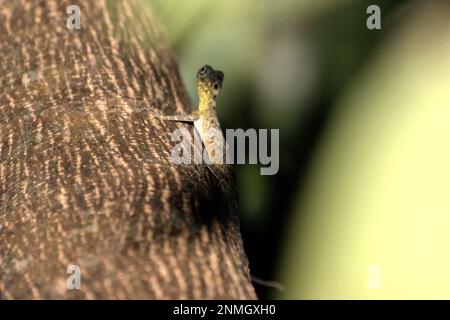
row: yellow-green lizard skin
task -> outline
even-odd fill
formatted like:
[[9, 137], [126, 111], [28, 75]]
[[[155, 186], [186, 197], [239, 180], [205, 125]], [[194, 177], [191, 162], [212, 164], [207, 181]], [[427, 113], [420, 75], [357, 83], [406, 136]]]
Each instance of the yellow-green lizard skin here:
[[210, 65], [205, 65], [198, 71], [196, 80], [198, 96], [199, 100], [198, 105], [198, 110], [190, 115], [183, 115], [163, 116], [162, 118], [167, 120], [193, 123], [203, 142], [208, 155], [209, 160], [211, 164], [222, 167], [226, 162], [226, 149], [223, 135], [216, 111], [216, 101], [221, 89], [224, 76], [223, 72], [215, 70]]

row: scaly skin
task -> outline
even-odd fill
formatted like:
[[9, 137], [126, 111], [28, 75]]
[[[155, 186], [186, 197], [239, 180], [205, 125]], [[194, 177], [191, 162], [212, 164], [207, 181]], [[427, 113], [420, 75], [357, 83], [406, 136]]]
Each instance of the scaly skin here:
[[[199, 99], [198, 110], [190, 115], [180, 115], [162, 116], [161, 118], [167, 120], [181, 122], [193, 123], [203, 142], [209, 158], [209, 164], [212, 164], [217, 171], [210, 168], [210, 172], [216, 177], [225, 195], [225, 198], [232, 203], [232, 199], [239, 198], [234, 189], [235, 177], [232, 168], [226, 164], [226, 154], [227, 146], [224, 140], [221, 127], [216, 112], [216, 100], [222, 86], [224, 76], [221, 71], [217, 71], [208, 65], [204, 65], [197, 73], [197, 90]], [[283, 290], [283, 286], [276, 282], [268, 281], [251, 276], [252, 282], [257, 283], [263, 286], [275, 288], [279, 290]]]
[[191, 115], [184, 115], [164, 116], [163, 119], [173, 121], [193, 123], [203, 142], [208, 155], [209, 161], [213, 165], [222, 167], [225, 162], [225, 145], [221, 127], [216, 112], [216, 100], [222, 86], [224, 76], [221, 71], [217, 71], [208, 65], [204, 65], [197, 73], [197, 90], [199, 99], [198, 110]]

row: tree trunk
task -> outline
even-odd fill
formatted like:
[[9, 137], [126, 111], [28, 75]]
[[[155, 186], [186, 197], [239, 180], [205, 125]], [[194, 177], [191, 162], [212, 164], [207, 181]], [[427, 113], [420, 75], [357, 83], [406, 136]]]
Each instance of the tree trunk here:
[[[137, 1], [101, 1], [93, 0], [77, 1], [81, 11], [81, 30], [71, 30], [66, 27], [68, 1], [0, 0], [0, 298], [73, 299], [202, 299], [206, 298], [241, 299], [255, 298], [239, 230], [237, 196], [227, 191], [204, 165], [174, 165], [169, 156], [175, 143], [171, 141], [171, 131], [182, 126], [190, 130], [189, 125], [160, 121], [158, 114], [190, 113], [192, 107], [179, 76], [176, 63], [151, 12]], [[79, 266], [81, 289], [69, 289], [67, 280], [74, 275], [68, 265]]]

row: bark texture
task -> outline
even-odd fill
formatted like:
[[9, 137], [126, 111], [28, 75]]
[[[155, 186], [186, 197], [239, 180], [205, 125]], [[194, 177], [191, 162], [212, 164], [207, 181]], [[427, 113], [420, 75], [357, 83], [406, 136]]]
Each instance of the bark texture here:
[[[221, 185], [204, 165], [175, 166], [170, 159], [170, 153], [175, 143], [170, 140], [170, 133], [179, 126], [190, 129], [189, 125], [162, 121], [156, 117], [161, 114], [188, 113], [193, 109], [178, 74], [176, 63], [145, 1], [105, 0], [64, 1], [50, 0], [0, 0], [0, 298], [75, 299], [152, 299], [255, 298], [239, 230], [237, 197], [232, 188]], [[81, 30], [66, 29], [67, 7], [75, 3], [81, 8]], [[66, 285], [68, 265], [80, 266], [81, 276], [81, 290], [68, 290]]]

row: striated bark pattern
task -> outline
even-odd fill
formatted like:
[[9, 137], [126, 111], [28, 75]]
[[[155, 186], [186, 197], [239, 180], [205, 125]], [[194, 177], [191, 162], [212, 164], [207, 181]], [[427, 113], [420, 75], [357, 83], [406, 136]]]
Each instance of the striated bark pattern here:
[[[0, 298], [73, 299], [154, 299], [255, 298], [239, 230], [237, 196], [229, 193], [203, 165], [175, 166], [170, 162], [170, 152], [174, 144], [169, 138], [173, 129], [189, 125], [161, 121], [156, 115], [192, 112], [192, 107], [178, 75], [176, 63], [159, 30], [146, 2], [110, 0], [97, 1], [23, 0], [0, 0]], [[66, 25], [66, 7], [75, 3], [81, 7], [81, 30], [67, 30]], [[72, 264], [79, 265], [81, 272], [81, 290], [66, 289], [67, 267]]]

